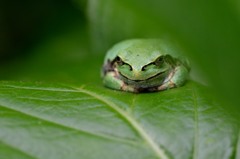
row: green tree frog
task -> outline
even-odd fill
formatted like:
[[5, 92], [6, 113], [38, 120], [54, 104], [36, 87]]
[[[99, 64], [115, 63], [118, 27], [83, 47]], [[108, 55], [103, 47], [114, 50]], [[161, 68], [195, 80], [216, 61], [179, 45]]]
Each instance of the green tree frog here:
[[159, 39], [132, 39], [123, 41], [113, 46], [107, 53], [104, 62], [103, 66], [102, 71], [103, 82], [105, 86], [113, 89], [120, 90], [137, 93], [142, 92], [147, 92], [160, 91], [176, 87], [182, 86], [185, 82], [188, 77], [189, 71], [190, 70], [189, 63], [187, 59], [181, 55], [179, 50], [167, 41]]

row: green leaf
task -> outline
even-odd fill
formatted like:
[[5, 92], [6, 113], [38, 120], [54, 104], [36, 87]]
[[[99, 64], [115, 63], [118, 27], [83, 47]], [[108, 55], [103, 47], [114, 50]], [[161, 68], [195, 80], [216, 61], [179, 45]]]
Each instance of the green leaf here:
[[74, 159], [78, 158], [89, 159], [159, 159], [157, 158], [168, 159], [172, 158], [181, 159], [193, 158], [204, 159], [225, 159], [239, 157], [238, 129], [238, 125], [234, 118], [222, 109], [220, 104], [215, 101], [208, 89], [194, 82], [188, 82], [185, 86], [161, 92], [153, 93], [135, 94], [111, 90], [98, 86], [93, 86], [87, 85], [79, 87], [73, 87], [53, 84], [10, 82], [0, 82], [0, 158], [6, 158], [10, 159], [17, 158], [29, 158]]

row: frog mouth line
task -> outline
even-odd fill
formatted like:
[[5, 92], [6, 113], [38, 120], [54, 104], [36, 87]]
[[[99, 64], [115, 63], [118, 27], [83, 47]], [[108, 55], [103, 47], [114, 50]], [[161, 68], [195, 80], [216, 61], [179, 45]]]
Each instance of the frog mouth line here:
[[120, 75], [125, 78], [132, 81], [137, 82], [147, 81], [157, 77], [166, 72], [166, 71], [162, 72], [161, 72], [153, 76], [143, 80], [134, 80], [130, 79], [123, 75], [119, 72]]

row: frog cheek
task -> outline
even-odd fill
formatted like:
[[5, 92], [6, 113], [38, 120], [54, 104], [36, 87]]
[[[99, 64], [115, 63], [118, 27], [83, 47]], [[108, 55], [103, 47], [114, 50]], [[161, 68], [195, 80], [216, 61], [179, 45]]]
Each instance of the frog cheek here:
[[119, 73], [122, 77], [123, 81], [125, 79], [126, 80], [127, 79], [134, 80], [134, 75], [130, 72], [121, 72], [121, 70]]
[[117, 69], [120, 74], [124, 76], [130, 76], [132, 73], [132, 68], [128, 65], [121, 65], [123, 66], [118, 66]]

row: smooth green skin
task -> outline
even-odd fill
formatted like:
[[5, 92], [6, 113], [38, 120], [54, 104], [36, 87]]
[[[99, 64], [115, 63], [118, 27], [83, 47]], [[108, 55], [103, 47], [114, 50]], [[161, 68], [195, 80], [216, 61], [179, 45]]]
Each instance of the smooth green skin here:
[[[134, 39], [121, 42], [112, 47], [107, 53], [104, 63], [103, 70], [106, 65], [111, 62], [113, 66], [114, 70], [106, 71], [103, 74], [103, 81], [104, 85], [110, 88], [114, 89], [127, 91], [131, 92], [154, 91], [158, 91], [172, 88], [182, 86], [188, 77], [189, 67], [188, 61], [180, 54], [179, 49], [176, 48], [168, 42], [163, 40], [155, 39]], [[120, 64], [114, 61], [118, 57], [122, 60], [124, 64]], [[163, 61], [159, 64], [155, 63], [158, 58], [163, 58]]]

